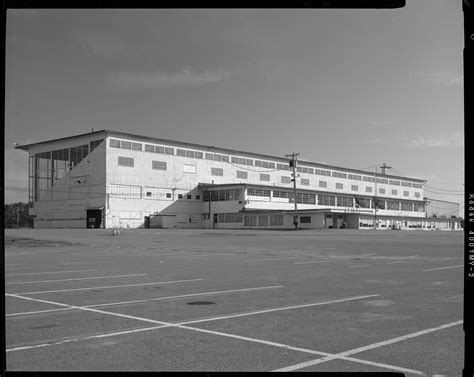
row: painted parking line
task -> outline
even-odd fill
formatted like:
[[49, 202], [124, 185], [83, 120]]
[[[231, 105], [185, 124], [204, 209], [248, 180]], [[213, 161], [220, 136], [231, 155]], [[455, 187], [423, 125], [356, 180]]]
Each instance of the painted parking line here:
[[98, 271], [95, 269], [91, 269], [87, 270], [80, 270], [62, 271], [43, 272], [27, 273], [23, 273], [9, 274], [5, 274], [5, 276], [11, 276], [30, 275], [51, 274], [69, 273], [78, 272], [83, 272]]
[[455, 268], [462, 267], [465, 265], [458, 265], [454, 266], [444, 267], [431, 269], [423, 270], [424, 272], [429, 271], [433, 271], [437, 270], [446, 269]]
[[95, 277], [77, 278], [67, 279], [51, 280], [33, 281], [11, 282], [5, 283], [6, 285], [19, 284], [28, 284], [37, 283], [54, 282], [75, 281], [83, 280], [104, 279], [123, 277], [132, 277], [143, 276], [147, 276], [147, 274], [131, 274], [129, 275], [121, 275], [105, 276]]
[[464, 322], [460, 320], [453, 322], [447, 324], [432, 328], [427, 329], [395, 338], [365, 346], [357, 348], [330, 356], [325, 357], [301, 363], [296, 364], [283, 368], [273, 371], [276, 372], [290, 372], [307, 367], [319, 364], [332, 360], [336, 359], [341, 356], [347, 356], [355, 354], [377, 348], [420, 336], [433, 332], [458, 325]]
[[[190, 321], [178, 323], [173, 323], [151, 320], [145, 318], [132, 316], [88, 308], [75, 306], [44, 300], [40, 300], [32, 298], [16, 295], [13, 297], [22, 298], [28, 300], [47, 303], [82, 310], [97, 312], [102, 314], [106, 314], [158, 324], [161, 326], [150, 327], [98, 335], [68, 339], [52, 343], [46, 343], [29, 346], [17, 347], [5, 350], [9, 352], [25, 350], [63, 344], [67, 342], [73, 342], [93, 339], [101, 337], [102, 338], [139, 332], [150, 331], [157, 329], [172, 327], [184, 329], [197, 332], [205, 333], [263, 344], [271, 346], [324, 356], [324, 358], [341, 359], [358, 363], [382, 367], [388, 369], [406, 372], [421, 375], [424, 373], [418, 371], [385, 364], [368, 361], [337, 354], [333, 354], [296, 347], [290, 345], [237, 335], [187, 326], [187, 324], [208, 321], [218, 320], [224, 317], [219, 317], [196, 321]], [[362, 296], [345, 299], [329, 301], [325, 303], [333, 303], [353, 300], [367, 297], [380, 296], [378, 295], [372, 295], [368, 296]], [[287, 307], [285, 308], [276, 308], [276, 310], [284, 310], [295, 307]], [[317, 303], [311, 305], [321, 305], [324, 303]], [[246, 315], [257, 314], [256, 311]], [[265, 312], [260, 310], [258, 313]]]
[[14, 293], [10, 295], [26, 295], [26, 294], [30, 295], [46, 293], [55, 293], [62, 292], [81, 291], [85, 290], [104, 289], [109, 289], [125, 287], [140, 286], [150, 285], [163, 284], [167, 284], [187, 282], [201, 281], [205, 279], [188, 279], [186, 280], [167, 281], [161, 282], [144, 283], [134, 284], [123, 285], [107, 286], [94, 287], [78, 288], [71, 289], [55, 290], [42, 291], [24, 292]]
[[279, 260], [296, 259], [301, 259], [301, 256], [295, 256], [291, 257], [282, 257], [272, 258], [254, 259], [244, 260], [244, 262], [253, 262], [268, 261]]
[[349, 268], [366, 267], [372, 266], [370, 265], [352, 265], [354, 266], [349, 266]]
[[[98, 304], [83, 306], [83, 307], [88, 308], [99, 307], [116, 306], [133, 304], [138, 303], [151, 302], [155, 301], [177, 299], [182, 298], [199, 296], [216, 295], [220, 294], [229, 293], [252, 291], [270, 289], [282, 288], [284, 286], [271, 286], [248, 288], [230, 290], [220, 291], [204, 292], [191, 294], [187, 294], [174, 296], [170, 296], [147, 299], [127, 301], [117, 302]], [[71, 308], [63, 308], [59, 309], [52, 309], [39, 311], [23, 312], [16, 313], [6, 314], [6, 318], [7, 317], [36, 314], [41, 314], [51, 312], [65, 311], [72, 310]]]
[[350, 261], [354, 259], [336, 259], [334, 260], [324, 260], [314, 261], [298, 262], [294, 262], [294, 264], [309, 264], [322, 263], [333, 262]]

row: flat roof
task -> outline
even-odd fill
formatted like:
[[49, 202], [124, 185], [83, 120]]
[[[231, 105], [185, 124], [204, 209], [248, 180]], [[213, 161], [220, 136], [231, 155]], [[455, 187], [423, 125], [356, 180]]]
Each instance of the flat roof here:
[[[199, 144], [158, 138], [111, 130], [101, 130], [83, 134], [34, 143], [16, 146], [15, 149], [19, 149], [27, 151], [31, 146], [43, 145], [52, 142], [63, 141], [85, 136], [104, 134], [105, 137], [112, 136], [125, 138], [140, 141], [147, 141], [160, 144], [171, 144], [175, 146], [180, 146], [185, 148], [202, 149], [209, 152], [216, 153], [222, 153], [234, 155], [246, 155], [261, 159], [277, 161], [287, 164], [290, 159], [283, 157], [273, 156], [256, 153]], [[427, 180], [376, 173], [363, 170], [348, 168], [320, 163], [301, 160], [298, 160], [298, 164], [332, 170], [337, 170], [341, 171], [380, 177], [425, 183]]]

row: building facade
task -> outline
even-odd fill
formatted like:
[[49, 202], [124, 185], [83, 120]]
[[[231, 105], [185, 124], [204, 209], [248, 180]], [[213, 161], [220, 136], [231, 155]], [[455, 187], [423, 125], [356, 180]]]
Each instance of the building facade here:
[[293, 222], [295, 199], [298, 207], [298, 223], [300, 228], [336, 228], [433, 229], [433, 219], [428, 217], [423, 192], [424, 180], [358, 170], [305, 161], [297, 161], [297, 194], [294, 198], [291, 169], [286, 158], [155, 138], [114, 131], [103, 130], [66, 138], [18, 146], [29, 153], [29, 194], [30, 210], [36, 228], [140, 228], [292, 228]]

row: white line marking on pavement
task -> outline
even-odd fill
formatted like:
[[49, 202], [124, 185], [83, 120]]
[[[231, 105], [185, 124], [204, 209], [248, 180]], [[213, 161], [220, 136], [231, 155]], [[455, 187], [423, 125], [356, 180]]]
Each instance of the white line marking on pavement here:
[[371, 266], [372, 265], [352, 265], [354, 266], [349, 266], [349, 268], [365, 267]]
[[[185, 325], [191, 323], [196, 323], [196, 321], [190, 321], [178, 323], [173, 323], [151, 320], [144, 318], [125, 315], [117, 313], [109, 312], [82, 307], [72, 306], [55, 302], [24, 297], [15, 295], [15, 297], [33, 301], [48, 303], [61, 306], [70, 307], [76, 309], [90, 311], [138, 320], [146, 322], [156, 323], [162, 325], [153, 327], [130, 330], [112, 333], [81, 337], [63, 340], [59, 342], [34, 345], [31, 346], [17, 347], [5, 350], [8, 352], [30, 349], [63, 344], [69, 342], [82, 341], [97, 338], [102, 338], [133, 333], [139, 332], [150, 331], [156, 329], [174, 327], [199, 332], [238, 339], [267, 345], [282, 348], [323, 356], [331, 360], [337, 358], [359, 363], [377, 366], [394, 370], [406, 372], [414, 374], [424, 374], [421, 372], [417, 371], [385, 364], [377, 363], [349, 357], [342, 355], [338, 355], [301, 348], [279, 343], [215, 331], [192, 327]], [[350, 299], [334, 300], [326, 303], [341, 302], [356, 299], [355, 297]], [[204, 320], [207, 321], [221, 319], [221, 317]], [[279, 308], [283, 310], [293, 307]], [[255, 311], [246, 315], [256, 314]], [[360, 298], [364, 298], [368, 296], [360, 296]], [[312, 305], [321, 305], [322, 303]]]
[[191, 279], [187, 280], [183, 280], [169, 281], [159, 282], [145, 283], [133, 284], [123, 285], [109, 286], [93, 287], [79, 288], [59, 290], [40, 291], [30, 292], [21, 292], [11, 294], [13, 295], [24, 295], [28, 294], [29, 295], [47, 293], [67, 292], [74, 291], [88, 290], [101, 289], [107, 289], [124, 287], [141, 286], [147, 285], [166, 284], [185, 282], [189, 282], [205, 280], [203, 279]]
[[337, 259], [333, 260], [324, 260], [316, 261], [300, 262], [296, 262], [293, 264], [309, 264], [318, 263], [335, 262], [346, 261], [350, 261], [353, 259]]
[[366, 351], [372, 349], [395, 343], [409, 339], [454, 326], [464, 323], [460, 320], [458, 321], [432, 328], [427, 329], [388, 340], [357, 348], [330, 356], [325, 357], [301, 363], [296, 364], [283, 368], [273, 371], [276, 372], [289, 372], [325, 362], [335, 359], [341, 356], [347, 356]]
[[431, 271], [444, 269], [455, 268], [462, 267], [465, 265], [456, 265], [458, 266], [454, 266], [444, 267], [431, 269], [423, 270], [424, 271]]
[[4, 283], [7, 285], [16, 284], [28, 284], [37, 283], [54, 282], [73, 281], [82, 280], [103, 279], [122, 277], [130, 277], [143, 276], [147, 276], [147, 274], [133, 274], [129, 275], [123, 275], [105, 276], [97, 277], [77, 278], [67, 279], [53, 280], [33, 281], [13, 282]]
[[11, 352], [31, 349], [51, 346], [74, 342], [83, 341], [100, 338], [110, 337], [146, 331], [149, 331], [166, 327], [170, 327], [165, 325], [161, 325], [163, 326], [158, 326], [141, 328], [132, 330], [128, 330], [119, 332], [105, 334], [101, 334], [89, 336], [67, 339], [56, 342], [45, 343], [41, 344], [28, 346], [18, 347], [7, 349], [6, 352]]
[[95, 269], [92, 269], [88, 270], [81, 270], [63, 271], [44, 272], [32, 273], [25, 273], [9, 274], [5, 274], [5, 276], [13, 276], [26, 275], [53, 274], [65, 273], [78, 272], [83, 272], [94, 271], [98, 271]]
[[294, 309], [316, 306], [342, 302], [351, 301], [360, 299], [381, 296], [376, 294], [374, 295], [370, 295], [354, 297], [335, 300], [323, 302], [307, 304], [291, 306], [260, 310], [250, 312], [235, 314], [216, 317], [212, 317], [211, 319], [202, 319], [184, 322], [183, 324], [191, 324], [217, 320], [224, 319], [234, 318], [246, 316], [273, 312]]
[[395, 262], [390, 262], [386, 263], [387, 265], [392, 264], [396, 264], [405, 263], [414, 262], [412, 261], [397, 261]]
[[[265, 287], [247, 288], [222, 291], [206, 292], [163, 297], [148, 299], [108, 303], [83, 306], [84, 308], [99, 307], [115, 306], [131, 304], [135, 303], [139, 303], [181, 298], [198, 296], [202, 296], [218, 294], [250, 291], [257, 290], [274, 289], [284, 287], [282, 286], [267, 286]], [[54, 309], [38, 311], [24, 312], [6, 314], [6, 317], [34, 314], [40, 314], [44, 313], [53, 312], [74, 310], [70, 308], [63, 308], [61, 309]]]
[[301, 259], [301, 256], [295, 256], [291, 257], [282, 257], [272, 258], [256, 259], [244, 260], [244, 262], [251, 262], [268, 261], [278, 260], [293, 259]]

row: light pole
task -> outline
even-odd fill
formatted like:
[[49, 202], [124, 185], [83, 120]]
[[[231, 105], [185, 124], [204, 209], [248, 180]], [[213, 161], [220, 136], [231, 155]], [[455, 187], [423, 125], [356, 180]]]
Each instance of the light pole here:
[[298, 226], [298, 220], [297, 203], [297, 199], [296, 178], [296, 172], [297, 156], [300, 154], [298, 153], [293, 152], [285, 157], [291, 157], [291, 159], [289, 162], [289, 166], [292, 167], [293, 172], [292, 175], [294, 199], [294, 217], [293, 222], [296, 230]]

